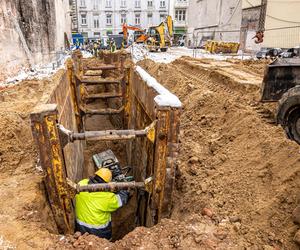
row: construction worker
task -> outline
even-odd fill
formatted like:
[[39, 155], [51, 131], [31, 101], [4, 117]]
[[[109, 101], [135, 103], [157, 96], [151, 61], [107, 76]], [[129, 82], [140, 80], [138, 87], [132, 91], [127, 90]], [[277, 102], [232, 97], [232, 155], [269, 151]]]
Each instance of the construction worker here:
[[93, 53], [96, 58], [98, 55], [98, 45], [97, 41], [94, 41], [93, 48]]
[[124, 39], [122, 41], [121, 48], [124, 49], [126, 45], [125, 46], [126, 43]]
[[[117, 193], [107, 192], [82, 192], [76, 195], [76, 206], [75, 210], [76, 214], [76, 230], [81, 232], [82, 234], [86, 232], [97, 236], [103, 238], [110, 240], [112, 238], [112, 234], [111, 213], [128, 203], [129, 192], [122, 190]], [[93, 177], [86, 179], [81, 180], [78, 184], [83, 185], [105, 183], [109, 183], [112, 178], [112, 172], [107, 168], [100, 168]]]
[[115, 52], [116, 48], [116, 44], [113, 38], [112, 37], [111, 43], [111, 47], [110, 45], [111, 52]]
[[76, 40], [76, 49], [80, 49], [80, 42], [78, 38]]

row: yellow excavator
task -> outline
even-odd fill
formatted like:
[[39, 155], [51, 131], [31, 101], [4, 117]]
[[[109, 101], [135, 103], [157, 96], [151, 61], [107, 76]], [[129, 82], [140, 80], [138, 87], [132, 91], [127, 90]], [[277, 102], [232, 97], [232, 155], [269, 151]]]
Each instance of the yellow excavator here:
[[165, 20], [157, 26], [155, 26], [149, 27], [148, 32], [148, 38], [146, 42], [146, 43], [148, 50], [152, 52], [157, 51], [166, 52], [169, 46], [170, 47], [171, 46], [171, 42], [173, 35], [173, 21], [171, 16], [167, 16]]

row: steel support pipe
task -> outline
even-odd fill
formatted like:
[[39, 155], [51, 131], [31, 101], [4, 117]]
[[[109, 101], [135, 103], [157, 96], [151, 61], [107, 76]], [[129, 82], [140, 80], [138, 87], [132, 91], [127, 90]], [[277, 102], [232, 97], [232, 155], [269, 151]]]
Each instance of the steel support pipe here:
[[143, 188], [145, 187], [145, 183], [143, 182], [138, 182], [132, 181], [134, 182], [115, 182], [99, 184], [92, 184], [81, 186], [77, 184], [76, 187], [76, 191], [77, 193], [84, 192], [89, 192], [108, 191], [116, 191], [129, 189], [134, 188]]
[[81, 133], [74, 133], [70, 135], [70, 141], [81, 140], [123, 140], [134, 139], [135, 137], [139, 137], [146, 136], [147, 132], [143, 130], [108, 130], [104, 131], [88, 131]]

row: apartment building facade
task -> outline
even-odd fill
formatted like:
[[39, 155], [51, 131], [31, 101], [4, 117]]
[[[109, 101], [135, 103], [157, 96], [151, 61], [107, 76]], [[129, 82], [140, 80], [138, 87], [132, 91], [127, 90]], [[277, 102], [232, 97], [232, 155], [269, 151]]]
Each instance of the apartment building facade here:
[[188, 11], [189, 1], [191, 0], [170, 0], [170, 4], [169, 15], [171, 15], [173, 19], [175, 39], [176, 40], [177, 35], [178, 37], [185, 36], [188, 28]]
[[137, 26], [145, 29], [150, 26], [157, 25], [169, 14], [169, 0], [75, 0], [73, 4], [73, 9], [77, 14], [75, 18], [73, 17], [73, 31], [76, 32], [82, 33], [84, 37], [90, 37], [88, 38], [98, 37], [110, 34], [117, 34], [122, 31], [122, 24], [126, 23], [129, 25]]

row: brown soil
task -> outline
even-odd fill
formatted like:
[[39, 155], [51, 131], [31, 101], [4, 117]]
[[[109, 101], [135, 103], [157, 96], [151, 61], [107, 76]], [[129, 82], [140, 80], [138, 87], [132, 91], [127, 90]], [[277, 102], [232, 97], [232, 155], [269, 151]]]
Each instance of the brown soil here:
[[144, 61], [140, 64], [153, 75], [164, 85], [180, 97], [184, 106], [181, 122], [181, 150], [178, 161], [177, 198], [174, 202], [174, 210], [172, 218], [183, 220], [193, 214], [199, 214], [204, 207], [210, 208], [215, 215], [215, 224], [223, 223], [228, 226], [235, 226], [236, 230], [232, 235], [235, 245], [241, 247], [251, 247], [255, 249], [263, 249], [263, 245], [277, 246], [281, 249], [297, 249], [292, 239], [298, 227], [292, 223], [291, 214], [296, 205], [299, 198], [299, 148], [297, 144], [286, 139], [282, 129], [271, 124], [271, 117], [265, 118], [265, 114], [274, 107], [257, 103], [259, 99], [259, 86], [262, 79], [262, 69], [266, 65], [262, 62], [221, 62], [183, 58], [169, 64], [156, 64], [150, 60]]
[[0, 122], [0, 136], [1, 140], [0, 149], [0, 191], [0, 215], [0, 249], [44, 249], [53, 242], [53, 238], [50, 233], [56, 233], [56, 227], [52, 219], [52, 214], [47, 204], [42, 181], [42, 176], [37, 161], [37, 154], [32, 140], [29, 117], [30, 112], [38, 103], [45, 102], [49, 97], [49, 93], [54, 86], [55, 76], [52, 83], [50, 80], [36, 81], [37, 80], [25, 81], [17, 85], [1, 91], [0, 94], [1, 103], [0, 110], [1, 117]]
[[[2, 201], [0, 205], [0, 249], [11, 246], [21, 249], [74, 249], [74, 247], [82, 249], [262, 249], [298, 249], [292, 239], [298, 228], [292, 221], [291, 214], [299, 199], [299, 148], [297, 144], [287, 140], [281, 128], [272, 124], [274, 105], [259, 104], [259, 87], [263, 74], [264, 62], [238, 61], [233, 60], [222, 62], [210, 60], [202, 60], [185, 57], [168, 64], [158, 64], [147, 59], [139, 64], [147, 70], [180, 98], [184, 106], [181, 122], [181, 146], [178, 162], [178, 172], [174, 205], [174, 211], [170, 219], [165, 219], [152, 228], [137, 228], [122, 239], [114, 243], [90, 235], [78, 236], [61, 236], [57, 235], [42, 186], [42, 176], [36, 163], [37, 155], [33, 145], [30, 128], [29, 114], [36, 104], [46, 101], [50, 90], [54, 87], [49, 80], [39, 81], [27, 81], [0, 92], [1, 107], [0, 136], [1, 140], [0, 151], [0, 170], [1, 186], [0, 197]], [[89, 158], [93, 152], [102, 150], [102, 146], [91, 144], [85, 155]], [[107, 145], [119, 149], [123, 145]]]

